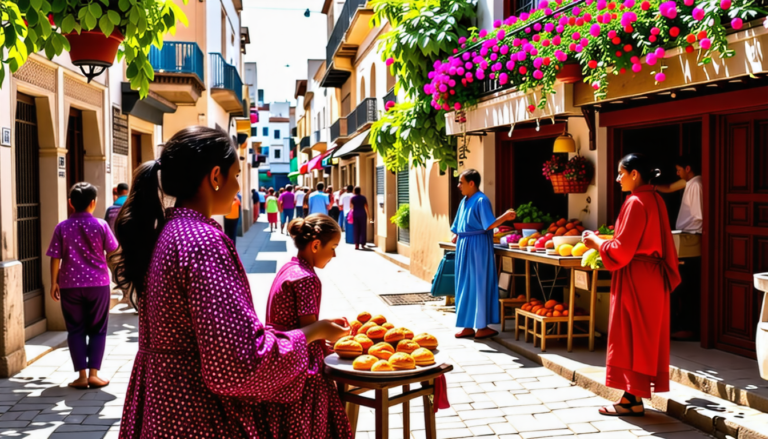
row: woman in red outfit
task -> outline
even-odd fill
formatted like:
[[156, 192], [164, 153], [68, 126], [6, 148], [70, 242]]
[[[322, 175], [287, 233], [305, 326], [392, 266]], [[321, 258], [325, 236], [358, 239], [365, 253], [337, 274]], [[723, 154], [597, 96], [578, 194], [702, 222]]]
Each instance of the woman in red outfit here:
[[619, 164], [617, 181], [621, 184], [622, 192], [632, 192], [625, 200], [616, 223], [614, 240], [603, 240], [593, 233], [587, 231], [583, 239], [588, 248], [598, 249], [606, 269], [612, 271], [610, 315], [606, 368], [606, 385], [625, 391], [616, 405], [600, 408], [600, 413], [607, 416], [644, 416], [643, 398], [650, 398], [652, 389], [656, 392], [669, 392], [670, 294], [679, 283], [678, 261], [665, 204], [649, 182], [658, 175], [658, 170], [652, 169], [649, 160], [641, 154], [628, 154]]

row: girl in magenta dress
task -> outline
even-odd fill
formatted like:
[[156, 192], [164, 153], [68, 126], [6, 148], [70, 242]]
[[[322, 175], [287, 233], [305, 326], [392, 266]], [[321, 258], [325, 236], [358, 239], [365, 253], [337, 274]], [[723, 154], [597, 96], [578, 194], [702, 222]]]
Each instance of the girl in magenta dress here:
[[[280, 269], [270, 291], [267, 308], [267, 324], [281, 331], [290, 331], [312, 324], [318, 320], [321, 301], [321, 283], [313, 268], [324, 268], [335, 255], [335, 249], [340, 243], [341, 231], [336, 221], [324, 214], [313, 214], [304, 219], [298, 218], [289, 223], [288, 229], [298, 249], [298, 255]], [[334, 382], [324, 375], [324, 343], [320, 341], [308, 345], [309, 361], [302, 395], [298, 402], [291, 404], [266, 404], [271, 412], [280, 413], [281, 423], [273, 423], [270, 437], [292, 439], [346, 439], [352, 437], [351, 428]]]
[[[324, 320], [297, 330], [280, 332], [265, 327], [256, 315], [247, 277], [233, 245], [212, 216], [228, 214], [239, 187], [240, 160], [230, 137], [223, 131], [200, 127], [190, 127], [179, 132], [166, 143], [160, 160], [146, 163], [137, 170], [130, 195], [117, 220], [116, 231], [121, 247], [113, 258], [120, 287], [135, 288], [138, 298], [139, 320], [139, 348], [132, 371], [121, 423], [119, 438], [269, 438], [277, 415], [261, 403], [271, 401], [284, 403], [297, 401], [301, 395], [310, 362], [308, 345], [317, 340], [335, 340], [349, 333], [349, 328]], [[166, 211], [159, 190], [175, 199], [175, 207]]]

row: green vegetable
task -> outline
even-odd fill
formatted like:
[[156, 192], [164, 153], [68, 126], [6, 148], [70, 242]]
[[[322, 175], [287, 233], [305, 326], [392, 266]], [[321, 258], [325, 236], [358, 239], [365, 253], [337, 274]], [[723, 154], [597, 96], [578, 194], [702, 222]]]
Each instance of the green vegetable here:
[[581, 266], [584, 267], [588, 266], [592, 269], [600, 269], [605, 268], [601, 257], [598, 251], [594, 249], [589, 249], [582, 257]]
[[519, 222], [526, 223], [549, 223], [553, 222], [551, 215], [542, 212], [530, 202], [525, 204], [521, 204], [517, 209], [515, 209]]
[[614, 235], [615, 230], [610, 229], [605, 225], [601, 225], [599, 229], [598, 230], [598, 234], [603, 235]]

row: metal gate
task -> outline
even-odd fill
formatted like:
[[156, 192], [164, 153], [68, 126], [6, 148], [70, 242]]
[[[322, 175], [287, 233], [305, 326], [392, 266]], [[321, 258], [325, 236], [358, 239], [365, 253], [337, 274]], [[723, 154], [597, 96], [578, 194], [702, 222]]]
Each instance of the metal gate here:
[[[397, 208], [404, 204], [409, 204], [409, 170], [407, 169], [402, 171], [397, 171]], [[410, 233], [409, 229], [404, 229], [398, 228], [398, 241], [406, 244], [410, 244]]]
[[29, 96], [18, 94], [15, 127], [15, 143], [16, 197], [17, 213], [16, 217], [18, 256], [22, 266], [22, 281], [24, 300], [24, 312], [25, 328], [44, 319], [44, 296], [42, 278], [42, 248], [40, 223], [39, 150], [34, 100]]

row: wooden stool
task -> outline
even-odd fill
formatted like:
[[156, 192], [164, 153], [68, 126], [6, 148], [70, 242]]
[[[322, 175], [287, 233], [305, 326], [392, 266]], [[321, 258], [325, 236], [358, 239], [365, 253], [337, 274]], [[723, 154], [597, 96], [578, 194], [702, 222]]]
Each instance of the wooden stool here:
[[[516, 317], [515, 310], [523, 306], [526, 302], [526, 300], [519, 300], [515, 298], [503, 298], [499, 299], [500, 305], [500, 311], [501, 331], [504, 332], [505, 330], [505, 321], [508, 319], [512, 319]], [[511, 310], [511, 314], [507, 314], [506, 309]]]
[[[372, 378], [349, 374], [327, 367], [326, 372], [330, 378], [337, 382], [341, 401], [346, 404], [346, 409], [354, 437], [356, 433], [359, 409], [361, 405], [375, 409], [375, 439], [387, 439], [389, 432], [389, 408], [398, 404], [403, 404], [403, 438], [411, 438], [410, 425], [410, 400], [423, 397], [426, 437], [430, 439], [436, 439], [436, 426], [435, 415], [430, 395], [434, 395], [434, 379], [454, 369], [450, 364], [443, 364], [436, 368], [420, 374], [402, 377], [382, 378]], [[390, 399], [389, 394], [389, 388], [402, 387], [402, 393]], [[375, 390], [375, 399], [360, 395], [370, 390]], [[410, 391], [410, 384], [420, 383], [421, 387]]]

